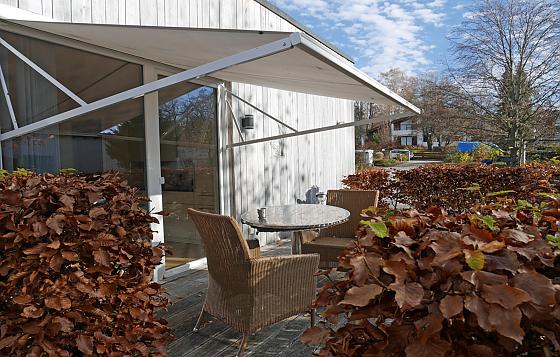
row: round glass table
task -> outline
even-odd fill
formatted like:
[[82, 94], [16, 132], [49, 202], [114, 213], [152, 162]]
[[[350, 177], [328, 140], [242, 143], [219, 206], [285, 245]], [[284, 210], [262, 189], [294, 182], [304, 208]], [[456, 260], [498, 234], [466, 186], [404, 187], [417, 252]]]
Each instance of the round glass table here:
[[[266, 218], [259, 218], [256, 208], [241, 215], [241, 222], [255, 228], [259, 232], [295, 232], [319, 229], [345, 223], [350, 218], [350, 212], [345, 209], [339, 207], [317, 204], [294, 204], [296, 205], [274, 206], [266, 207]], [[299, 239], [298, 241], [292, 233], [292, 253], [300, 253]]]

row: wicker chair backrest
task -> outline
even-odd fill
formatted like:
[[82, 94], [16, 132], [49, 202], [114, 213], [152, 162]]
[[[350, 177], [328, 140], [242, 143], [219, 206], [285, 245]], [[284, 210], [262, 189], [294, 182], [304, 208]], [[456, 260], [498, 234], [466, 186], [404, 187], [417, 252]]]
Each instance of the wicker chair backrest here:
[[346, 223], [324, 229], [320, 231], [320, 236], [327, 237], [340, 237], [349, 238], [354, 237], [359, 224], [362, 219], [361, 215], [361, 211], [372, 206], [377, 207], [379, 195], [379, 191], [338, 190], [329, 190], [327, 193], [327, 204], [343, 208], [350, 212], [350, 219]]
[[192, 219], [203, 241], [207, 257], [207, 261], [209, 272], [221, 275], [228, 275], [234, 267], [247, 262], [249, 259], [249, 249], [238, 223], [232, 217], [204, 212], [188, 208], [189, 219]]

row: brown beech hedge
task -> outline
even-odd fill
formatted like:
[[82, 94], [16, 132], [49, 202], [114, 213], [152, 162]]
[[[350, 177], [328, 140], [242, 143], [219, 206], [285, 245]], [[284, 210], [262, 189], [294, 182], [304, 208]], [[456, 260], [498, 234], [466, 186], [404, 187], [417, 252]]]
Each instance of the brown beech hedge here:
[[162, 249], [151, 245], [150, 223], [155, 221], [143, 208], [147, 200], [114, 173], [83, 177], [71, 175], [36, 175], [23, 171], [0, 177], [0, 356], [73, 356], [88, 355], [133, 356], [164, 355], [169, 333], [166, 321], [155, 319], [154, 309], [166, 307], [168, 303], [159, 284], [151, 282], [151, 274], [162, 257]]
[[433, 206], [438, 206], [450, 211], [459, 212], [481, 202], [481, 198], [490, 193], [505, 191], [500, 195], [518, 199], [530, 199], [530, 193], [541, 186], [543, 182], [557, 182], [560, 178], [560, 166], [548, 164], [533, 164], [520, 167], [502, 167], [483, 165], [465, 165], [435, 164], [404, 171], [390, 171], [376, 168], [361, 171], [344, 179], [343, 183], [348, 188], [362, 190], [380, 190], [380, 198], [389, 200], [393, 203], [399, 203], [406, 204], [417, 209], [425, 210]]
[[323, 345], [320, 356], [396, 356], [419, 357], [456, 356], [560, 356], [560, 263], [558, 258], [560, 245], [560, 197], [551, 186], [546, 193], [534, 192], [533, 205], [527, 201], [500, 198], [494, 203], [475, 206], [461, 214], [451, 215], [439, 208], [432, 208], [424, 212], [413, 210], [397, 213], [374, 213], [365, 210], [363, 224], [358, 231], [358, 241], [339, 256], [339, 267], [346, 272], [344, 278], [333, 280], [322, 288], [315, 303], [330, 327], [316, 327], [307, 330], [302, 337], [303, 342]]

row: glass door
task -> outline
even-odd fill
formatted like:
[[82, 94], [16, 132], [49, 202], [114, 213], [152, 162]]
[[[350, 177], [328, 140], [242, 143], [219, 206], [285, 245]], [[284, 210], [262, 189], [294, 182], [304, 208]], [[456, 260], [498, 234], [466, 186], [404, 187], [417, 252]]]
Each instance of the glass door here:
[[217, 93], [216, 89], [191, 83], [182, 84], [161, 90], [158, 95], [159, 101], [160, 154], [163, 181], [162, 188], [163, 209], [169, 214], [163, 219], [165, 245], [170, 251], [166, 256], [166, 271], [204, 257], [205, 254], [201, 239], [187, 213], [187, 207], [210, 212], [219, 212], [217, 136]]

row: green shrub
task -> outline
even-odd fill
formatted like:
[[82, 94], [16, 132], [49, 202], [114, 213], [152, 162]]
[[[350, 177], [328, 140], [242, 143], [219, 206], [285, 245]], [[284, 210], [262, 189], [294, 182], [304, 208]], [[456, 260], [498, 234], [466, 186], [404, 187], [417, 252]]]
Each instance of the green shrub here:
[[445, 162], [460, 164], [472, 163], [474, 159], [473, 158], [469, 153], [453, 153], [448, 155], [445, 159]]
[[374, 162], [381, 161], [385, 159], [385, 157], [383, 153], [384, 152], [375, 152], [374, 157]]
[[501, 154], [500, 150], [497, 149], [485, 144], [480, 144], [474, 151], [472, 155], [475, 161], [479, 162], [482, 160], [491, 160], [500, 155]]
[[398, 161], [403, 162], [405, 161], [409, 161], [409, 156], [405, 154], [399, 154], [396, 159]]
[[169, 330], [165, 321], [156, 319], [153, 310], [167, 306], [168, 302], [159, 284], [151, 282], [151, 275], [163, 256], [162, 248], [152, 246], [150, 224], [156, 221], [142, 208], [148, 200], [136, 189], [132, 189], [115, 173], [82, 177], [67, 171], [61, 175], [37, 175], [27, 171], [19, 170], [11, 174], [3, 174], [0, 181], [0, 356], [24, 356], [139, 355], [165, 355], [165, 345], [169, 338]]

